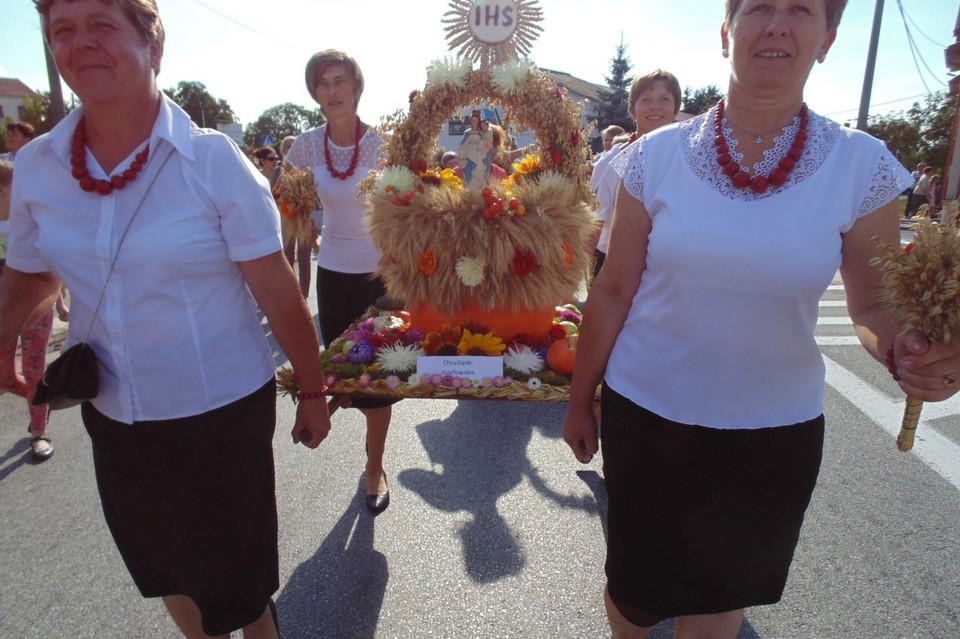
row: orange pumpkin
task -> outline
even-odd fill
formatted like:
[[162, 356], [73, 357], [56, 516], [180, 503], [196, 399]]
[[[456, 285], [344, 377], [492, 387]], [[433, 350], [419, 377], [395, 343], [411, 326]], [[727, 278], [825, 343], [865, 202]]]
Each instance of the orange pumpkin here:
[[572, 375], [576, 356], [578, 336], [574, 334], [558, 340], [551, 344], [547, 351], [546, 361], [550, 368], [560, 373], [567, 375]]
[[409, 309], [409, 319], [411, 326], [427, 332], [441, 332], [444, 324], [458, 325], [462, 327], [473, 326], [482, 326], [492, 331], [503, 340], [508, 340], [519, 333], [528, 333], [536, 337], [546, 335], [551, 327], [555, 313], [553, 307], [538, 309], [526, 309], [520, 312], [512, 312], [497, 308], [487, 310], [482, 308], [476, 302], [468, 301], [455, 313], [441, 313], [429, 305]]

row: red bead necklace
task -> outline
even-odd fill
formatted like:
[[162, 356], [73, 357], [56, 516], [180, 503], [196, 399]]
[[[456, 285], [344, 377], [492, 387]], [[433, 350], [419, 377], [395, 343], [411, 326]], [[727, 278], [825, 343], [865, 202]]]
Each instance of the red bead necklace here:
[[355, 136], [355, 144], [349, 167], [346, 171], [341, 173], [335, 169], [333, 165], [329, 148], [330, 134], [330, 124], [328, 123], [325, 133], [324, 142], [324, 155], [327, 168], [330, 173], [333, 177], [341, 180], [345, 180], [354, 174], [358, 164], [360, 149], [359, 143], [362, 131], [361, 121], [357, 117]]
[[805, 103], [799, 112], [800, 124], [790, 149], [768, 176], [758, 175], [751, 178], [732, 157], [723, 129], [724, 105], [724, 100], [720, 100], [717, 105], [717, 109], [715, 117], [715, 130], [716, 136], [714, 142], [717, 154], [717, 162], [722, 168], [723, 173], [729, 177], [735, 187], [740, 188], [750, 187], [752, 191], [759, 194], [765, 192], [770, 185], [777, 186], [782, 186], [785, 182], [803, 153], [808, 136], [808, 111]]
[[134, 181], [149, 157], [149, 143], [136, 155], [129, 168], [107, 180], [93, 178], [89, 173], [86, 164], [86, 134], [85, 117], [81, 117], [74, 132], [71, 147], [71, 174], [79, 183], [81, 189], [86, 192], [95, 192], [104, 196], [108, 195], [115, 190], [123, 189], [128, 182]]

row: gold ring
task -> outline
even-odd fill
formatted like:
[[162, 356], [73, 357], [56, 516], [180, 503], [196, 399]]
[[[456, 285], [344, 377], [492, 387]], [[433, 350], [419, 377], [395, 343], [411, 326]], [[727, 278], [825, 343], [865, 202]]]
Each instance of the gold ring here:
[[950, 375], [945, 375], [942, 380], [943, 387], [948, 388], [952, 387], [956, 383], [956, 379]]

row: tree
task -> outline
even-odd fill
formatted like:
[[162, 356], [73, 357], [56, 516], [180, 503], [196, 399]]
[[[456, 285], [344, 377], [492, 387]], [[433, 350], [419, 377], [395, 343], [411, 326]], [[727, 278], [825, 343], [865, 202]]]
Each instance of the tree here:
[[616, 48], [616, 56], [611, 59], [610, 76], [604, 78], [611, 90], [607, 91], [600, 90], [600, 100], [597, 111], [597, 129], [601, 131], [610, 125], [618, 125], [629, 131], [634, 130], [634, 123], [629, 114], [629, 89], [632, 79], [629, 75], [632, 66], [626, 54], [626, 46], [622, 41]]
[[254, 148], [262, 145], [264, 136], [271, 136], [277, 145], [285, 137], [289, 135], [298, 135], [306, 130], [320, 126], [326, 120], [318, 107], [313, 110], [291, 103], [285, 103], [270, 108], [263, 112], [256, 121], [247, 126], [244, 132], [244, 143], [249, 147]]
[[894, 112], [889, 114], [871, 117], [866, 128], [867, 132], [885, 142], [892, 153], [908, 168], [914, 167], [918, 161], [923, 161], [938, 171], [943, 171], [946, 167], [949, 140], [955, 108], [955, 98], [945, 91], [928, 94], [922, 103], [916, 102], [907, 112]]
[[216, 128], [217, 123], [230, 123], [236, 121], [236, 117], [226, 100], [214, 98], [208, 91], [204, 84], [194, 81], [180, 81], [176, 87], [162, 90], [183, 109], [198, 126], [209, 128]]
[[692, 115], [698, 115], [706, 112], [725, 96], [718, 86], [714, 85], [709, 85], [705, 87], [693, 90], [689, 87], [684, 88], [682, 96], [682, 106], [681, 110]]

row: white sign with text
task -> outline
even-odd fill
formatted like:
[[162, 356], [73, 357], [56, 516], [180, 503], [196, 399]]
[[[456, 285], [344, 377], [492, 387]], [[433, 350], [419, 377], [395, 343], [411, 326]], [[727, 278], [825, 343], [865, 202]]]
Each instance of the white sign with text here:
[[437, 375], [476, 380], [503, 376], [503, 357], [475, 356], [419, 356], [417, 360], [416, 375]]

